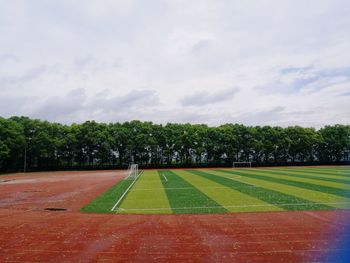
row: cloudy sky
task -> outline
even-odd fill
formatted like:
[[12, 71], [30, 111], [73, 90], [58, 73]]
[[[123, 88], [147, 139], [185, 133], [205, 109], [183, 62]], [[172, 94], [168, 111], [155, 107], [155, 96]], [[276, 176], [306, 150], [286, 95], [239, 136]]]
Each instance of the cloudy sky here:
[[204, 123], [215, 125], [231, 122], [252, 125], [297, 125], [319, 127], [333, 123], [350, 124], [350, 2], [346, 0], [227, 0], [199, 1], [173, 0], [166, 1], [140, 0], [74, 0], [69, 1], [59, 0], [0, 0], [0, 116], [22, 115], [64, 123], [81, 122], [91, 119], [103, 122], [126, 121], [135, 119], [152, 121], [157, 123], [176, 122]]

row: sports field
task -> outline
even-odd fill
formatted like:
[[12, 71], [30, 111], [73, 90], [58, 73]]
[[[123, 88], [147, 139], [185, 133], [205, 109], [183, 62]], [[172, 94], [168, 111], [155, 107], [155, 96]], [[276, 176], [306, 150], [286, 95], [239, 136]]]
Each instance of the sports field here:
[[[259, 205], [269, 203], [267, 198], [279, 200], [277, 195], [268, 196], [266, 191], [270, 190], [307, 200], [308, 204], [313, 203], [318, 195], [328, 196], [330, 200], [318, 199], [325, 203], [342, 199], [340, 203], [349, 198], [335, 193], [322, 194], [326, 189], [312, 190], [289, 184], [257, 179], [227, 172], [243, 173], [250, 174], [249, 170], [238, 170], [226, 169], [227, 173], [214, 170], [202, 170], [144, 171], [136, 181], [123, 180], [127, 175], [126, 170], [90, 171], [73, 171], [9, 174], [0, 176], [0, 262], [182, 262], [338, 262], [342, 255], [348, 255], [348, 243], [343, 243], [350, 238], [348, 230], [350, 213], [350, 209], [341, 209], [329, 204], [335, 210], [286, 211], [281, 202], [272, 206], [276, 211], [266, 210], [262, 212], [240, 213], [232, 213], [228, 211], [251, 211], [251, 209], [228, 209], [234, 204], [249, 206], [242, 201]], [[343, 189], [332, 183], [348, 186], [349, 170], [323, 170], [306, 168], [298, 170], [290, 169], [284, 174], [291, 173], [294, 179], [305, 177], [295, 176], [303, 170], [309, 171], [306, 179], [322, 181], [332, 189]], [[233, 186], [225, 185], [215, 177], [206, 178], [195, 173], [216, 174], [225, 179], [233, 176], [240, 184]], [[280, 175], [282, 169], [270, 169], [269, 178], [276, 171], [279, 179], [286, 178]], [[110, 211], [120, 197], [120, 193], [126, 193], [114, 211]], [[252, 170], [254, 175], [263, 175], [264, 169]], [[299, 203], [303, 209], [322, 209], [319, 207], [305, 206]], [[83, 210], [96, 213], [78, 213], [82, 206], [86, 206]], [[264, 192], [248, 192], [257, 188], [264, 189]], [[215, 202], [216, 210], [207, 208]], [[174, 214], [176, 213], [207, 213], [205, 214]], [[176, 185], [169, 188], [170, 180]], [[299, 208], [294, 201], [294, 210]], [[305, 192], [296, 192], [294, 188]], [[287, 193], [287, 189], [294, 190]], [[178, 177], [182, 179], [174, 181]]]
[[82, 209], [85, 212], [128, 214], [189, 214], [247, 212], [285, 211], [308, 210], [323, 210], [350, 209], [350, 168], [304, 168], [254, 168], [232, 169], [202, 169], [180, 170], [145, 170], [134, 180], [122, 180]]

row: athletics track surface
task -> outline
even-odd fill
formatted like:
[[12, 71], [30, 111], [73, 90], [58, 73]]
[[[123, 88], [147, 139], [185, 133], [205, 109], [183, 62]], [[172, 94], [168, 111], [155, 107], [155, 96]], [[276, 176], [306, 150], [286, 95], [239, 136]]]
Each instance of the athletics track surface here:
[[[123, 215], [82, 213], [78, 210], [109, 188], [126, 175], [121, 172], [113, 171], [96, 171], [94, 172], [64, 172], [3, 176], [0, 179], [8, 181], [0, 184], [0, 262], [124, 262], [295, 262], [325, 262], [338, 251], [342, 232], [345, 228], [346, 219], [350, 216], [349, 210], [245, 213], [194, 215]], [[49, 207], [67, 208], [67, 211], [56, 212], [43, 210]]]

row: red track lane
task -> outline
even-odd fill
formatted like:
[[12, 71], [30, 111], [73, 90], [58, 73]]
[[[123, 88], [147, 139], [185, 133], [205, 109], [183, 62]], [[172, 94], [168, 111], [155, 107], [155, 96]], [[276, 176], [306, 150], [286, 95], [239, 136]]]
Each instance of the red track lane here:
[[[335, 211], [247, 213], [212, 215], [120, 215], [79, 213], [79, 209], [113, 185], [125, 175], [120, 171], [96, 171], [92, 172], [62, 172], [4, 176], [0, 176], [0, 262], [177, 262], [321, 262], [325, 260], [325, 252], [337, 250], [337, 242], [346, 220], [350, 215], [350, 211]], [[45, 207], [57, 207], [69, 209], [63, 212], [44, 211]]]

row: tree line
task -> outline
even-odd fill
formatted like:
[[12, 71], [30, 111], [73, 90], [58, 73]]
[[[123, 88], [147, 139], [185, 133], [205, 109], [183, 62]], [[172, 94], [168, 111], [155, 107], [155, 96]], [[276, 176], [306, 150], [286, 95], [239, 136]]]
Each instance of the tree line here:
[[81, 124], [66, 125], [18, 116], [9, 118], [0, 118], [0, 170], [28, 170], [61, 169], [97, 167], [121, 168], [135, 162], [144, 167], [178, 167], [201, 166], [231, 166], [233, 162], [244, 161], [249, 161], [256, 165], [327, 163], [338, 163], [342, 161], [349, 161], [350, 153], [350, 125], [338, 125], [326, 126], [318, 130], [296, 126], [286, 128], [266, 126], [247, 126], [239, 124], [225, 124], [214, 128], [203, 124], [184, 124], [170, 123], [163, 125], [150, 122], [133, 121], [121, 123], [100, 123], [93, 121], [87, 121]]

